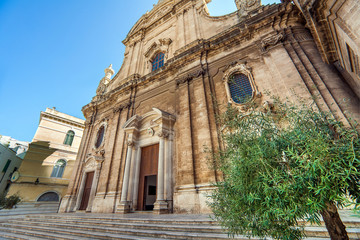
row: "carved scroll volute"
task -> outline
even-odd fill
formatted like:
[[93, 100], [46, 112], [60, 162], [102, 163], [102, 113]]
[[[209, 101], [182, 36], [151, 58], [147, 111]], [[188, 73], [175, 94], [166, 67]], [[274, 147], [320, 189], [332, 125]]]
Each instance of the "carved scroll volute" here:
[[158, 134], [159, 137], [162, 138], [168, 138], [169, 136], [169, 132], [165, 130], [161, 130]]
[[127, 145], [130, 147], [133, 147], [135, 144], [133, 140], [132, 139], [128, 139], [127, 141]]

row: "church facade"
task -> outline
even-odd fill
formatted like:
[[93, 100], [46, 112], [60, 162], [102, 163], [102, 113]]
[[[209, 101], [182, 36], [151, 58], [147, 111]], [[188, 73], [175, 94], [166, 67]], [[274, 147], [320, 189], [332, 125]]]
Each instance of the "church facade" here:
[[[218, 17], [209, 16], [207, 5], [211, 0], [159, 0], [152, 10], [141, 17], [128, 34], [124, 42], [126, 49], [122, 67], [115, 75], [111, 66], [105, 70], [105, 77], [101, 80], [93, 100], [82, 109], [86, 119], [83, 137], [68, 190], [61, 203], [60, 212], [78, 211], [120, 213], [151, 210], [155, 213], [204, 213], [209, 212], [206, 194], [213, 189], [213, 183], [221, 179], [221, 174], [211, 167], [211, 157], [205, 150], [216, 150], [223, 147], [219, 137], [223, 129], [216, 123], [216, 115], [221, 113], [229, 103], [245, 111], [244, 102], [255, 101], [267, 106], [271, 102], [265, 91], [296, 102], [298, 96], [309, 98], [316, 96], [315, 101], [320, 109], [333, 112], [336, 118], [350, 124], [352, 118], [359, 119], [359, 97], [345, 78], [333, 65], [325, 61], [306, 19], [297, 6], [289, 2], [264, 6], [260, 5], [260, 0], [236, 0], [237, 12]], [[359, 83], [359, 78], [351, 78], [355, 82]]]

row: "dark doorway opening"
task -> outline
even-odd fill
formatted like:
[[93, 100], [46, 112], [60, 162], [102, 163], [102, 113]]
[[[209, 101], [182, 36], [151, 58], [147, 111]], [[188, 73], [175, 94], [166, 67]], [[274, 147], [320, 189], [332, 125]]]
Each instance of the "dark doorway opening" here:
[[156, 201], [156, 191], [157, 179], [157, 175], [153, 175], [149, 176], [145, 176], [144, 193], [144, 210], [153, 210], [155, 201]]
[[88, 172], [87, 174], [86, 172], [86, 177], [84, 189], [80, 206], [79, 210], [86, 210], [86, 209], [88, 205], [90, 195], [91, 191], [92, 184], [94, 173], [95, 172]]
[[154, 206], [154, 202], [156, 201], [157, 171], [158, 167], [159, 144], [153, 145], [141, 148], [141, 154], [140, 173], [139, 178], [138, 199], [137, 206], [136, 210], [141, 211], [148, 210], [152, 210]]

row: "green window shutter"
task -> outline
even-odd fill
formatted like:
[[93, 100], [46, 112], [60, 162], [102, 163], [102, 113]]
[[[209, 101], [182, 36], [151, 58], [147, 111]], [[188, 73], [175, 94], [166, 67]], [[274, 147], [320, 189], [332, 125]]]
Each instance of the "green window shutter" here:
[[74, 137], [75, 133], [73, 132], [75, 131], [69, 130], [66, 135], [64, 142], [65, 145], [70, 145], [71, 147]]
[[11, 160], [8, 160], [3, 169], [2, 172], [6, 172], [11, 162]]

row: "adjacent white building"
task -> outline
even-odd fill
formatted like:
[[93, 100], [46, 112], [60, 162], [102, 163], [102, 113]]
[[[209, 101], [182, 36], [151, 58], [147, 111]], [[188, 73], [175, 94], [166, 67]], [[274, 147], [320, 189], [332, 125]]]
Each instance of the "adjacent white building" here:
[[28, 142], [18, 141], [8, 136], [0, 136], [0, 194], [6, 193], [9, 188], [11, 184], [10, 178], [13, 173], [18, 170], [22, 162], [22, 160], [28, 148]]

